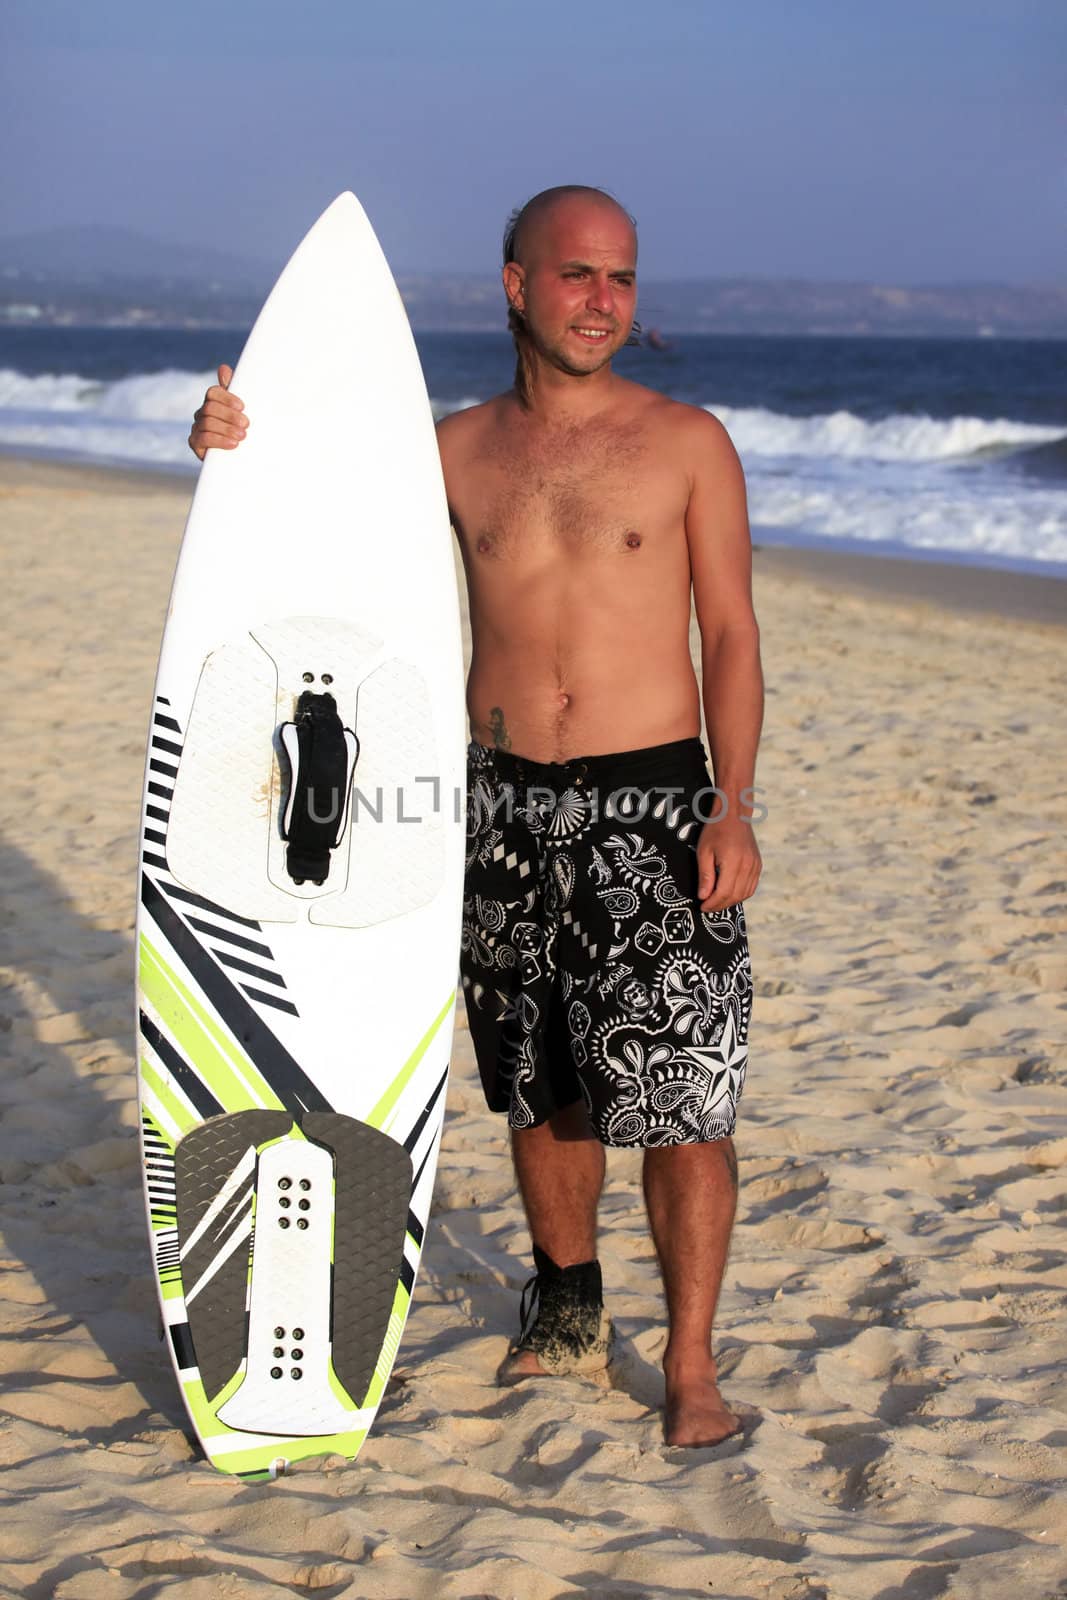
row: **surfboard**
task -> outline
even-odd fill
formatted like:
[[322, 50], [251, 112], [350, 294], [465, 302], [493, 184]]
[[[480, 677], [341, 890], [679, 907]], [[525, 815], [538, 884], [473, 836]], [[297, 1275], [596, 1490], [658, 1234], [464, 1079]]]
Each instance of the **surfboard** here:
[[138, 1081], [147, 1213], [165, 1337], [192, 1425], [208, 1459], [223, 1472], [260, 1480], [305, 1457], [358, 1455], [382, 1398], [405, 1323], [426, 1228], [443, 1117], [456, 990], [463, 865], [464, 724], [459, 613], [447, 510], [426, 387], [402, 302], [372, 228], [354, 194], [343, 193], [316, 222], [285, 267], [253, 328], [232, 379], [251, 422], [237, 450], [207, 452], [180, 549], [156, 680], [145, 774], [138, 911]]

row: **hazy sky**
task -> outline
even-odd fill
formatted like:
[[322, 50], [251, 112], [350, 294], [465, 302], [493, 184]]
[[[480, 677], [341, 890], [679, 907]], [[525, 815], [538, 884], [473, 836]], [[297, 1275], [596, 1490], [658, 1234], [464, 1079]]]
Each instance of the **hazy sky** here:
[[215, 244], [278, 266], [319, 211], [344, 187], [360, 194], [396, 270], [495, 270], [503, 220], [510, 207], [546, 185], [576, 180], [610, 187], [639, 218], [642, 274], [649, 277], [787, 275], [909, 283], [958, 280], [1063, 281], [1067, 276], [1067, 172], [1064, 159], [1067, 92], [1067, 4], [1062, 0], [766, 0], [523, 0], [183, 0], [0, 0], [0, 81], [7, 141], [0, 233], [86, 220], [122, 224], [159, 237]]

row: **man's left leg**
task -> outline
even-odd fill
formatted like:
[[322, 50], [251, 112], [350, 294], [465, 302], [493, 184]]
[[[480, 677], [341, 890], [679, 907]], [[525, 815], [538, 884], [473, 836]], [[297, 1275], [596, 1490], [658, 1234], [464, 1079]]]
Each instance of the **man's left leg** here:
[[731, 1137], [710, 1142], [667, 1145], [646, 1150], [644, 1160], [644, 1190], [653, 1236], [665, 1284], [670, 1330], [663, 1363], [666, 1383], [666, 1443], [676, 1445], [714, 1445], [740, 1430], [741, 1419], [727, 1407], [718, 1390], [716, 1365], [712, 1351], [712, 1326], [726, 1263], [737, 1200], [737, 1162]]

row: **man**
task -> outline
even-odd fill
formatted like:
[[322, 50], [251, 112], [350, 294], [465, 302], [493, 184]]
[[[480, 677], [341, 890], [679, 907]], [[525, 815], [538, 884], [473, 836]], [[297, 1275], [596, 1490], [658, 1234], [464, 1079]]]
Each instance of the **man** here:
[[[508, 224], [502, 276], [518, 358], [514, 389], [442, 420], [437, 433], [449, 503], [468, 578], [473, 648], [467, 698], [472, 731], [462, 970], [470, 1027], [488, 1105], [508, 1114], [515, 1167], [535, 1251], [534, 1302], [499, 1373], [504, 1383], [537, 1374], [593, 1371], [608, 1364], [612, 1337], [596, 1255], [596, 1217], [607, 1144], [644, 1148], [644, 1198], [666, 1288], [670, 1330], [664, 1358], [667, 1443], [709, 1446], [738, 1431], [741, 1422], [720, 1397], [710, 1337], [736, 1207], [737, 1167], [731, 1136], [746, 1066], [751, 977], [742, 902], [755, 891], [762, 865], [749, 818], [763, 698], [743, 471], [723, 427], [708, 414], [619, 377], [610, 363], [631, 336], [636, 303], [636, 236], [632, 219], [602, 190], [570, 185], [539, 193]], [[237, 445], [249, 423], [222, 367], [189, 436], [195, 453]], [[688, 647], [691, 593], [701, 633], [705, 713], [716, 786], [710, 789], [700, 731], [700, 697]]]

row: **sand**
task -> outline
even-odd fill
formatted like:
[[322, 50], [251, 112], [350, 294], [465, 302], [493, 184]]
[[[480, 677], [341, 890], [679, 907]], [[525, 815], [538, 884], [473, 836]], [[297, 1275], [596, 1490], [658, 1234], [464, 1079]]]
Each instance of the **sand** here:
[[1064, 1086], [1067, 785], [1062, 767], [1065, 633], [1035, 612], [998, 616], [996, 573], [952, 604], [952, 580], [919, 563], [884, 597], [871, 578], [795, 553], [758, 552], [755, 578], [769, 693], [759, 778], [770, 811], [759, 829], [766, 874], [748, 913], [759, 996], [739, 1138], [742, 1204], [721, 1306], [718, 1346], [727, 1394], [751, 1419], [746, 1437], [713, 1451], [667, 1450], [661, 1438], [663, 1307], [637, 1186], [639, 1156], [614, 1152], [603, 1207], [602, 1261], [623, 1350], [610, 1387], [553, 1378], [502, 1391], [492, 1382], [530, 1268], [501, 1127], [483, 1111], [466, 1030], [460, 1027], [435, 1214], [396, 1378], [360, 1461], [254, 1488], [223, 1478], [195, 1459], [157, 1325], [140, 1200], [132, 1051], [132, 933], [136, 821], [151, 683], [170, 574], [191, 485], [0, 460], [4, 552], [3, 995], [0, 1162], [3, 1191], [3, 1592], [43, 1600], [292, 1595], [416, 1597], [714, 1596], [716, 1600], [924, 1600], [936, 1596], [1048, 1600], [1065, 1592], [1067, 1090]]

